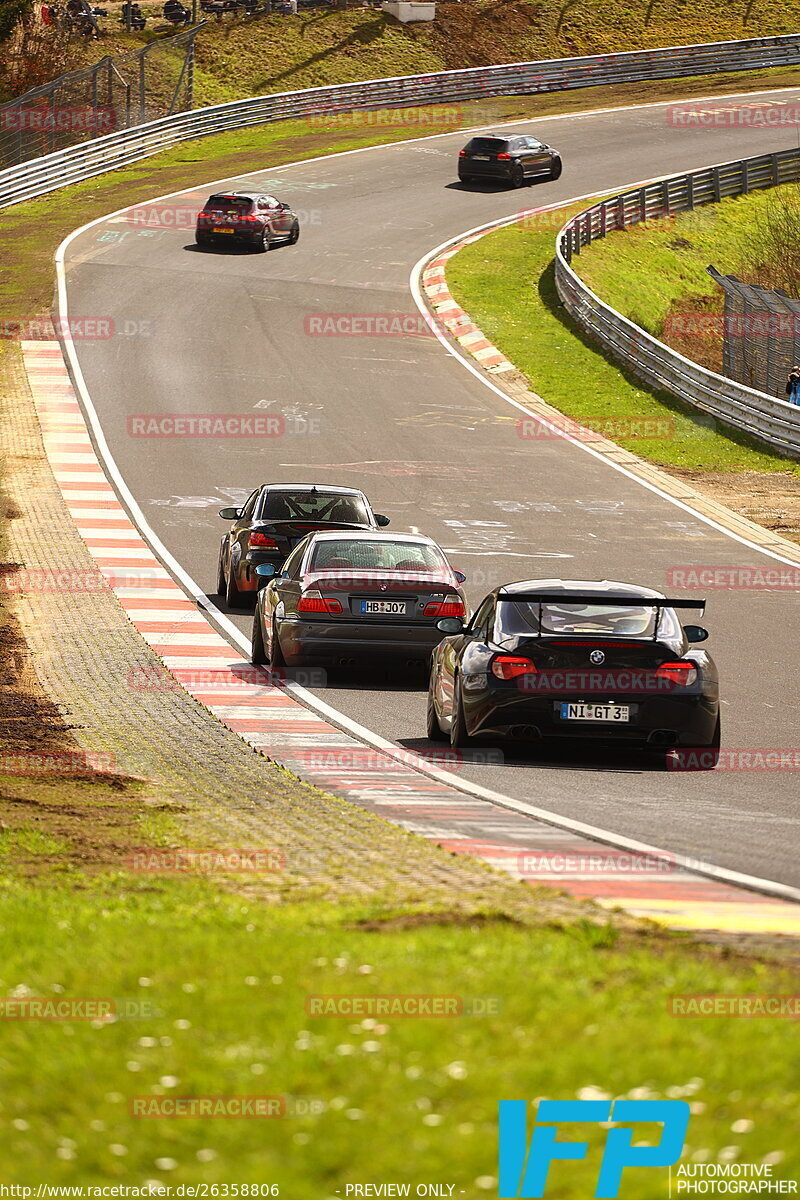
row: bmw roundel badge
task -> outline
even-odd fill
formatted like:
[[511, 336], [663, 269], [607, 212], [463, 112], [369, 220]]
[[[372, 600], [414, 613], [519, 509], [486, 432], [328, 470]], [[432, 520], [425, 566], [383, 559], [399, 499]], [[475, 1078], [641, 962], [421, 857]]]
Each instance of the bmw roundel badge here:
[[594, 664], [602, 664], [605, 660], [605, 655], [603, 651], [595, 648], [590, 654], [590, 661]]

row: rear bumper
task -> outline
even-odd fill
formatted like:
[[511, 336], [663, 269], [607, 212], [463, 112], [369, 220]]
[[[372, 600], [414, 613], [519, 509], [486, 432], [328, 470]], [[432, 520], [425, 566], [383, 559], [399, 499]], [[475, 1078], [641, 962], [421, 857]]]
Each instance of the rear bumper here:
[[494, 179], [500, 181], [506, 181], [510, 180], [514, 163], [499, 163], [475, 161], [471, 160], [465, 163], [459, 159], [458, 174], [460, 179], [471, 178], [481, 178]]
[[443, 635], [434, 625], [427, 626], [373, 622], [337, 622], [284, 620], [279, 623], [278, 633], [282, 650], [287, 659], [325, 659], [382, 657], [427, 660]]
[[[471, 693], [467, 680], [462, 680], [462, 691], [467, 729], [472, 734], [512, 735], [524, 731], [527, 736], [534, 737], [614, 742], [636, 745], [683, 746], [706, 746], [712, 742], [718, 717], [719, 707], [717, 694], [619, 695], [598, 697], [572, 695], [522, 696], [514, 690], [502, 690], [475, 686]], [[560, 716], [560, 703], [587, 701], [591, 703], [613, 703], [629, 706], [628, 722], [601, 722], [568, 720]]]

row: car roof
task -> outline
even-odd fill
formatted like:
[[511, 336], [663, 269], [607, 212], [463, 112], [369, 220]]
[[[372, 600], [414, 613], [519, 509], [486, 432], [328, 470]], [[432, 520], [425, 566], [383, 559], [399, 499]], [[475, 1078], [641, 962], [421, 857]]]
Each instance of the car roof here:
[[606, 580], [596, 581], [552, 579], [536, 579], [525, 581], [520, 581], [501, 586], [497, 591], [507, 595], [536, 592], [548, 595], [563, 593], [567, 596], [572, 594], [597, 596], [598, 599], [621, 597], [631, 597], [655, 600], [665, 598], [663, 593], [643, 586]]
[[536, 135], [513, 131], [499, 132], [494, 131], [484, 133], [474, 134], [472, 139], [488, 139], [509, 140], [521, 137], [533, 137]]
[[423, 545], [431, 545], [438, 549], [438, 545], [429, 537], [425, 535], [406, 533], [391, 533], [368, 530], [338, 530], [336, 531], [315, 531], [306, 536], [311, 540], [339, 540], [343, 539], [354, 540], [385, 540], [389, 542], [401, 541]]
[[234, 198], [253, 199], [262, 194], [264, 194], [259, 192], [248, 192], [234, 191], [220, 190], [209, 194], [212, 196], [221, 196]]
[[363, 497], [364, 493], [358, 489], [333, 485], [325, 485], [309, 483], [281, 483], [279, 484], [261, 484], [261, 490], [278, 491], [291, 491], [310, 492], [315, 491], [326, 494], [349, 495]]

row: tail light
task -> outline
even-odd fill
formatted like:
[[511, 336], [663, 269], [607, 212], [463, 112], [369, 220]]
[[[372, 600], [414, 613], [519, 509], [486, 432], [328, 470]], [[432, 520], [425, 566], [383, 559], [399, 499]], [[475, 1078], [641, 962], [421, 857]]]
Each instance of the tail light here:
[[278, 549], [278, 543], [271, 537], [259, 531], [254, 531], [249, 534], [249, 547], [252, 549]]
[[463, 149], [459, 151], [459, 157], [466, 157], [466, 150]]
[[526, 674], [537, 674], [538, 670], [535, 664], [529, 659], [510, 655], [497, 655], [491, 665], [492, 674], [496, 677], [503, 680], [510, 680]]
[[510, 160], [512, 156], [508, 153], [502, 152], [504, 153], [498, 153], [496, 157], [499, 160]]
[[427, 603], [423, 611], [423, 616], [432, 617], [458, 617], [462, 618], [466, 616], [466, 612], [464, 604], [460, 597], [453, 595], [446, 595], [443, 600], [438, 600]]
[[338, 599], [325, 597], [317, 590], [309, 590], [300, 596], [297, 606], [297, 611], [301, 613], [319, 613], [338, 614], [342, 612], [342, 606]]
[[694, 663], [684, 661], [664, 662], [656, 669], [655, 674], [657, 678], [668, 679], [681, 686], [689, 686], [695, 683], [698, 677], [698, 672]]

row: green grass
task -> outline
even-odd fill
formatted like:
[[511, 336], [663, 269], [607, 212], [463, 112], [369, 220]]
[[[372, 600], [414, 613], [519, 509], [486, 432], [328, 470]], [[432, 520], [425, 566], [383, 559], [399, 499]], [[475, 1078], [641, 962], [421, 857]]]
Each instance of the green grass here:
[[[553, 264], [555, 229], [527, 228], [517, 225], [493, 233], [464, 248], [448, 262], [447, 275], [450, 291], [492, 342], [524, 373], [533, 389], [570, 418], [595, 428], [637, 455], [661, 465], [689, 469], [800, 473], [800, 466], [767, 451], [743, 435], [725, 433], [711, 419], [695, 413], [662, 392], [650, 392], [585, 338], [560, 304], [555, 288]], [[628, 286], [638, 286], [641, 278], [628, 258]], [[664, 428], [665, 436], [627, 436], [626, 430], [650, 432]], [[586, 265], [597, 249], [592, 246], [577, 266], [586, 276]], [[652, 295], [661, 285], [651, 277], [643, 284]], [[586, 206], [584, 201], [577, 208], [564, 210], [563, 217]], [[642, 422], [667, 422], [661, 426]], [[598, 288], [604, 299], [614, 301]]]
[[582, 278], [607, 302], [653, 334], [660, 335], [665, 319], [675, 304], [689, 309], [694, 301], [700, 310], [708, 311], [710, 299], [715, 311], [721, 311], [723, 293], [706, 271], [708, 264], [714, 265], [722, 274], [737, 274], [746, 268], [753, 239], [769, 206], [779, 189], [751, 193], [747, 197], [731, 198], [676, 216], [663, 227], [657, 222], [635, 226], [597, 242], [574, 264]]
[[[600, 1087], [610, 1095], [685, 1096], [696, 1106], [687, 1137], [692, 1152], [705, 1149], [713, 1161], [724, 1146], [739, 1145], [741, 1160], [756, 1161], [777, 1150], [788, 1153], [779, 1175], [800, 1169], [800, 1147], [787, 1131], [798, 1102], [798, 1063], [781, 1019], [678, 1019], [666, 1013], [669, 993], [791, 991], [791, 980], [774, 969], [698, 950], [666, 935], [603, 937], [492, 921], [365, 932], [356, 922], [377, 915], [369, 907], [267, 907], [219, 893], [209, 883], [160, 880], [145, 886], [119, 878], [115, 884], [95, 881], [79, 892], [4, 883], [0, 942], [3, 995], [23, 988], [35, 996], [139, 998], [157, 1008], [161, 1015], [106, 1024], [7, 1021], [3, 1027], [0, 1147], [5, 1183], [208, 1182], [279, 1182], [282, 1196], [324, 1199], [351, 1181], [448, 1181], [469, 1198], [494, 1193], [497, 1101], [502, 1098], [574, 1098], [583, 1088]], [[127, 1111], [131, 1095], [244, 1095], [318, 1097], [325, 1112], [270, 1121], [135, 1119]], [[307, 995], [398, 993], [499, 997], [499, 1014], [485, 1018], [357, 1019], [307, 1016]], [[560, 1200], [586, 1200], [598, 1161], [602, 1131], [589, 1129], [589, 1164], [557, 1169]], [[630, 1172], [620, 1196], [645, 1200], [665, 1193], [664, 1173]], [[753, 1131], [736, 1135], [730, 1128], [739, 1120], [755, 1120]]]

